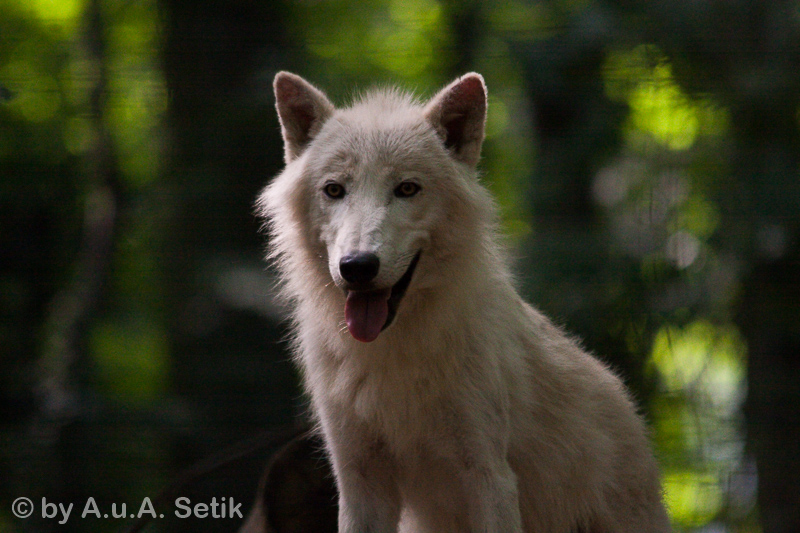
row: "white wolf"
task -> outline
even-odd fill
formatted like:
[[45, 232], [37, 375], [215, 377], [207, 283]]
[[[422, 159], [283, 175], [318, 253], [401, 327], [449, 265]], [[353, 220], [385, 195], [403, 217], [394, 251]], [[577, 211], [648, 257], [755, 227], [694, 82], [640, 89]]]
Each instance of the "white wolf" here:
[[339, 493], [339, 531], [343, 533], [423, 532], [638, 533], [669, 531], [655, 461], [649, 449], [646, 430], [619, 379], [517, 295], [506, 256], [498, 242], [495, 206], [475, 173], [484, 136], [487, 99], [483, 77], [472, 72], [456, 80], [423, 105], [398, 90], [371, 91], [348, 108], [336, 109], [322, 92], [298, 76], [281, 71], [273, 81], [285, 147], [286, 167], [263, 192], [258, 203], [271, 235], [271, 252], [293, 310], [296, 357], [332, 462]]

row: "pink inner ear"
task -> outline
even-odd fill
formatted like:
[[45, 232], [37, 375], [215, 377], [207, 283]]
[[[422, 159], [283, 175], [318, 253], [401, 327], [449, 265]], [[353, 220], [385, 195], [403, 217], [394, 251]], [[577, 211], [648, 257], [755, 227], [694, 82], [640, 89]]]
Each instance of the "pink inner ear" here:
[[294, 81], [288, 78], [280, 78], [275, 85], [276, 97], [279, 107], [287, 111], [290, 116], [283, 117], [293, 122], [295, 127], [302, 131], [308, 131], [314, 119], [314, 106], [301, 87], [297, 86]]
[[429, 116], [436, 128], [444, 138], [445, 146], [452, 151], [456, 158], [468, 164], [473, 166], [477, 163], [484, 134], [486, 107], [486, 95], [483, 82], [479, 75], [469, 74], [458, 80], [442, 91], [432, 102]]
[[456, 148], [464, 144], [465, 124], [467, 117], [466, 113], [455, 113], [442, 117], [442, 125], [446, 132], [445, 145], [448, 148]]
[[481, 109], [485, 108], [486, 97], [482, 80], [477, 75], [468, 75], [461, 79], [459, 83], [453, 88], [453, 99], [461, 101], [464, 106], [468, 108], [472, 108]]
[[308, 139], [311, 128], [315, 119], [313, 104], [307, 101], [303, 101], [299, 99], [288, 104], [292, 119], [294, 123], [293, 132], [296, 141], [300, 143], [305, 143]]
[[275, 85], [275, 89], [276, 99], [279, 105], [291, 108], [296, 106], [300, 102], [307, 99], [302, 98], [303, 92], [301, 87], [299, 87], [295, 81], [287, 76], [280, 76], [276, 78]]
[[277, 73], [274, 83], [274, 87], [278, 112], [285, 143], [285, 154], [287, 163], [297, 157], [320, 128], [321, 124], [333, 111], [333, 107], [322, 92], [318, 90], [300, 77], [286, 72]]

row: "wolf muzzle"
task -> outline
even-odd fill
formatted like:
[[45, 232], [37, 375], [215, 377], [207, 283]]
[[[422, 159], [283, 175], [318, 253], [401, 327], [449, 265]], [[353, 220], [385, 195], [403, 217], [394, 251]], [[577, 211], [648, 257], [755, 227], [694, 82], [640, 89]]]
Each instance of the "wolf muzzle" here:
[[379, 257], [371, 253], [358, 253], [345, 255], [340, 262], [340, 273], [344, 279], [354, 287], [365, 286], [365, 290], [350, 289], [346, 291], [345, 320], [349, 331], [354, 338], [363, 342], [370, 342], [376, 339], [380, 333], [390, 325], [394, 319], [401, 301], [410, 283], [421, 253], [417, 252], [404, 274], [391, 288], [381, 289], [371, 289], [368, 284], [376, 277], [380, 267]]

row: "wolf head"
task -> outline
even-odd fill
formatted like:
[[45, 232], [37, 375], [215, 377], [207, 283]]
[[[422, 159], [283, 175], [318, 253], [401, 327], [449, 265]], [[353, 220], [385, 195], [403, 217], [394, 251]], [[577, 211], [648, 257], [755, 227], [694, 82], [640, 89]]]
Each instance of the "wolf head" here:
[[467, 242], [481, 248], [479, 235], [493, 219], [491, 201], [477, 179], [476, 169], [484, 136], [487, 101], [485, 83], [480, 75], [472, 72], [454, 81], [422, 106], [408, 95], [395, 90], [378, 90], [367, 94], [348, 108], [336, 109], [325, 94], [295, 74], [280, 71], [274, 81], [276, 104], [284, 141], [286, 168], [263, 192], [258, 202], [270, 230], [272, 252], [284, 277], [287, 293], [299, 304], [321, 306], [333, 300], [343, 312], [348, 331], [356, 340], [371, 342], [393, 323], [412, 293], [446, 287], [448, 271], [459, 259], [469, 261]]

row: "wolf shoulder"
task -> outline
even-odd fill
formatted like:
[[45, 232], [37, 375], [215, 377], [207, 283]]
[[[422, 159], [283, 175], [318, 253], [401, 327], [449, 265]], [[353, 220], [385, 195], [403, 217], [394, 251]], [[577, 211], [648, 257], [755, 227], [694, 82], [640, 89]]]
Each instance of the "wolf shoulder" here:
[[[516, 295], [516, 301], [505, 304], [515, 306], [517, 313], [516, 319], [509, 320], [509, 313], [497, 322], [498, 329], [506, 328], [500, 335], [494, 353], [484, 353], [482, 357], [497, 358], [504, 367], [506, 387], [512, 399], [512, 412], [535, 423], [545, 423], [558, 420], [559, 424], [574, 431], [617, 433], [623, 431], [634, 439], [646, 441], [645, 427], [634, 402], [620, 377], [605, 363], [582, 347], [581, 343], [533, 306]], [[534, 428], [517, 428], [523, 432]]]

